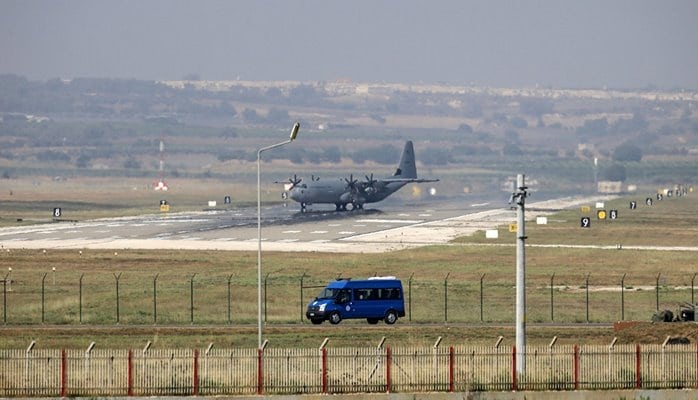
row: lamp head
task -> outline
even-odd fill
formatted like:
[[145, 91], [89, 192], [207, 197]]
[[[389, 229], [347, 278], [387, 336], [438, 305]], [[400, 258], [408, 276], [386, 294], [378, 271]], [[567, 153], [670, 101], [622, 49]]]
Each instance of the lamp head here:
[[300, 125], [297, 121], [293, 126], [290, 135], [290, 139], [291, 141], [295, 140], [298, 134], [300, 127]]

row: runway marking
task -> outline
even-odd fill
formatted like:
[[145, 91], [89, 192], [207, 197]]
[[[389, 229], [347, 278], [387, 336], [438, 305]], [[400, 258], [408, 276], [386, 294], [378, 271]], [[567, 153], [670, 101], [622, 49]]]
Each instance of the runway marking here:
[[471, 207], [479, 207], [486, 206], [490, 204], [489, 202], [484, 202], [486, 203], [482, 203], [472, 204]]
[[333, 223], [332, 224], [328, 224], [329, 227], [337, 227], [341, 226], [341, 224]]
[[351, 235], [357, 233], [353, 231], [341, 231], [339, 232], [338, 233], [338, 234], [345, 235]]
[[233, 237], [234, 238], [221, 238], [215, 239], [213, 240], [220, 241], [233, 241], [237, 239]]
[[300, 240], [298, 239], [281, 239], [283, 240], [279, 240], [276, 242], [283, 243], [287, 243], [296, 242]]
[[320, 231], [312, 231], [311, 234], [325, 234], [329, 232], [327, 231], [322, 230]]
[[314, 240], [309, 243], [325, 243], [330, 242], [330, 240], [326, 240], [323, 239], [319, 240]]
[[289, 230], [287, 231], [283, 231], [284, 234], [298, 233], [302, 233], [301, 232], [300, 230]]
[[353, 227], [366, 227], [366, 225], [364, 224], [354, 224]]
[[427, 213], [422, 213], [424, 214], [420, 214], [417, 216], [424, 217], [429, 217], [433, 214]]
[[424, 222], [424, 220], [398, 220], [378, 219], [364, 219], [360, 220], [357, 220], [357, 222], [371, 223], [388, 224], [394, 223], [399, 224], [415, 224]]

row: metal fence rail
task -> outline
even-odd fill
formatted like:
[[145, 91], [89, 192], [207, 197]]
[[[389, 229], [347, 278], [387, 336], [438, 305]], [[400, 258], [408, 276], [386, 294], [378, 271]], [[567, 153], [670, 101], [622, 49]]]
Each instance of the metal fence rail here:
[[222, 395], [393, 392], [435, 392], [541, 390], [664, 389], [698, 388], [698, 345], [679, 345], [551, 346], [527, 346], [524, 374], [516, 374], [516, 348], [509, 346], [486, 346], [288, 349], [146, 349], [142, 351], [97, 349], [74, 350], [0, 350], [0, 397], [133, 396]]

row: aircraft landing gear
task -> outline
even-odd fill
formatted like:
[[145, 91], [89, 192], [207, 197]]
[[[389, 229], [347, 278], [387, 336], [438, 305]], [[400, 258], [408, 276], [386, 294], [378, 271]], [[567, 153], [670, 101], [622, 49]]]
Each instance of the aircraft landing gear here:
[[307, 203], [301, 202], [300, 204], [301, 210], [299, 210], [303, 213], [307, 211], [306, 208]]
[[353, 202], [352, 201], [350, 210], [352, 211], [357, 210], [362, 210], [363, 208], [363, 204], [361, 203]]

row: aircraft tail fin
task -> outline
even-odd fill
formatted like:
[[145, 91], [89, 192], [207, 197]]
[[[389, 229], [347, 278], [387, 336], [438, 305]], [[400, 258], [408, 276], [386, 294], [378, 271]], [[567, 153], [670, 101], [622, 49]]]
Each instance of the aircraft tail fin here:
[[406, 179], [416, 179], [417, 175], [415, 157], [413, 145], [412, 141], [407, 141], [404, 147], [401, 158], [400, 163], [396, 171], [393, 175], [394, 177]]

